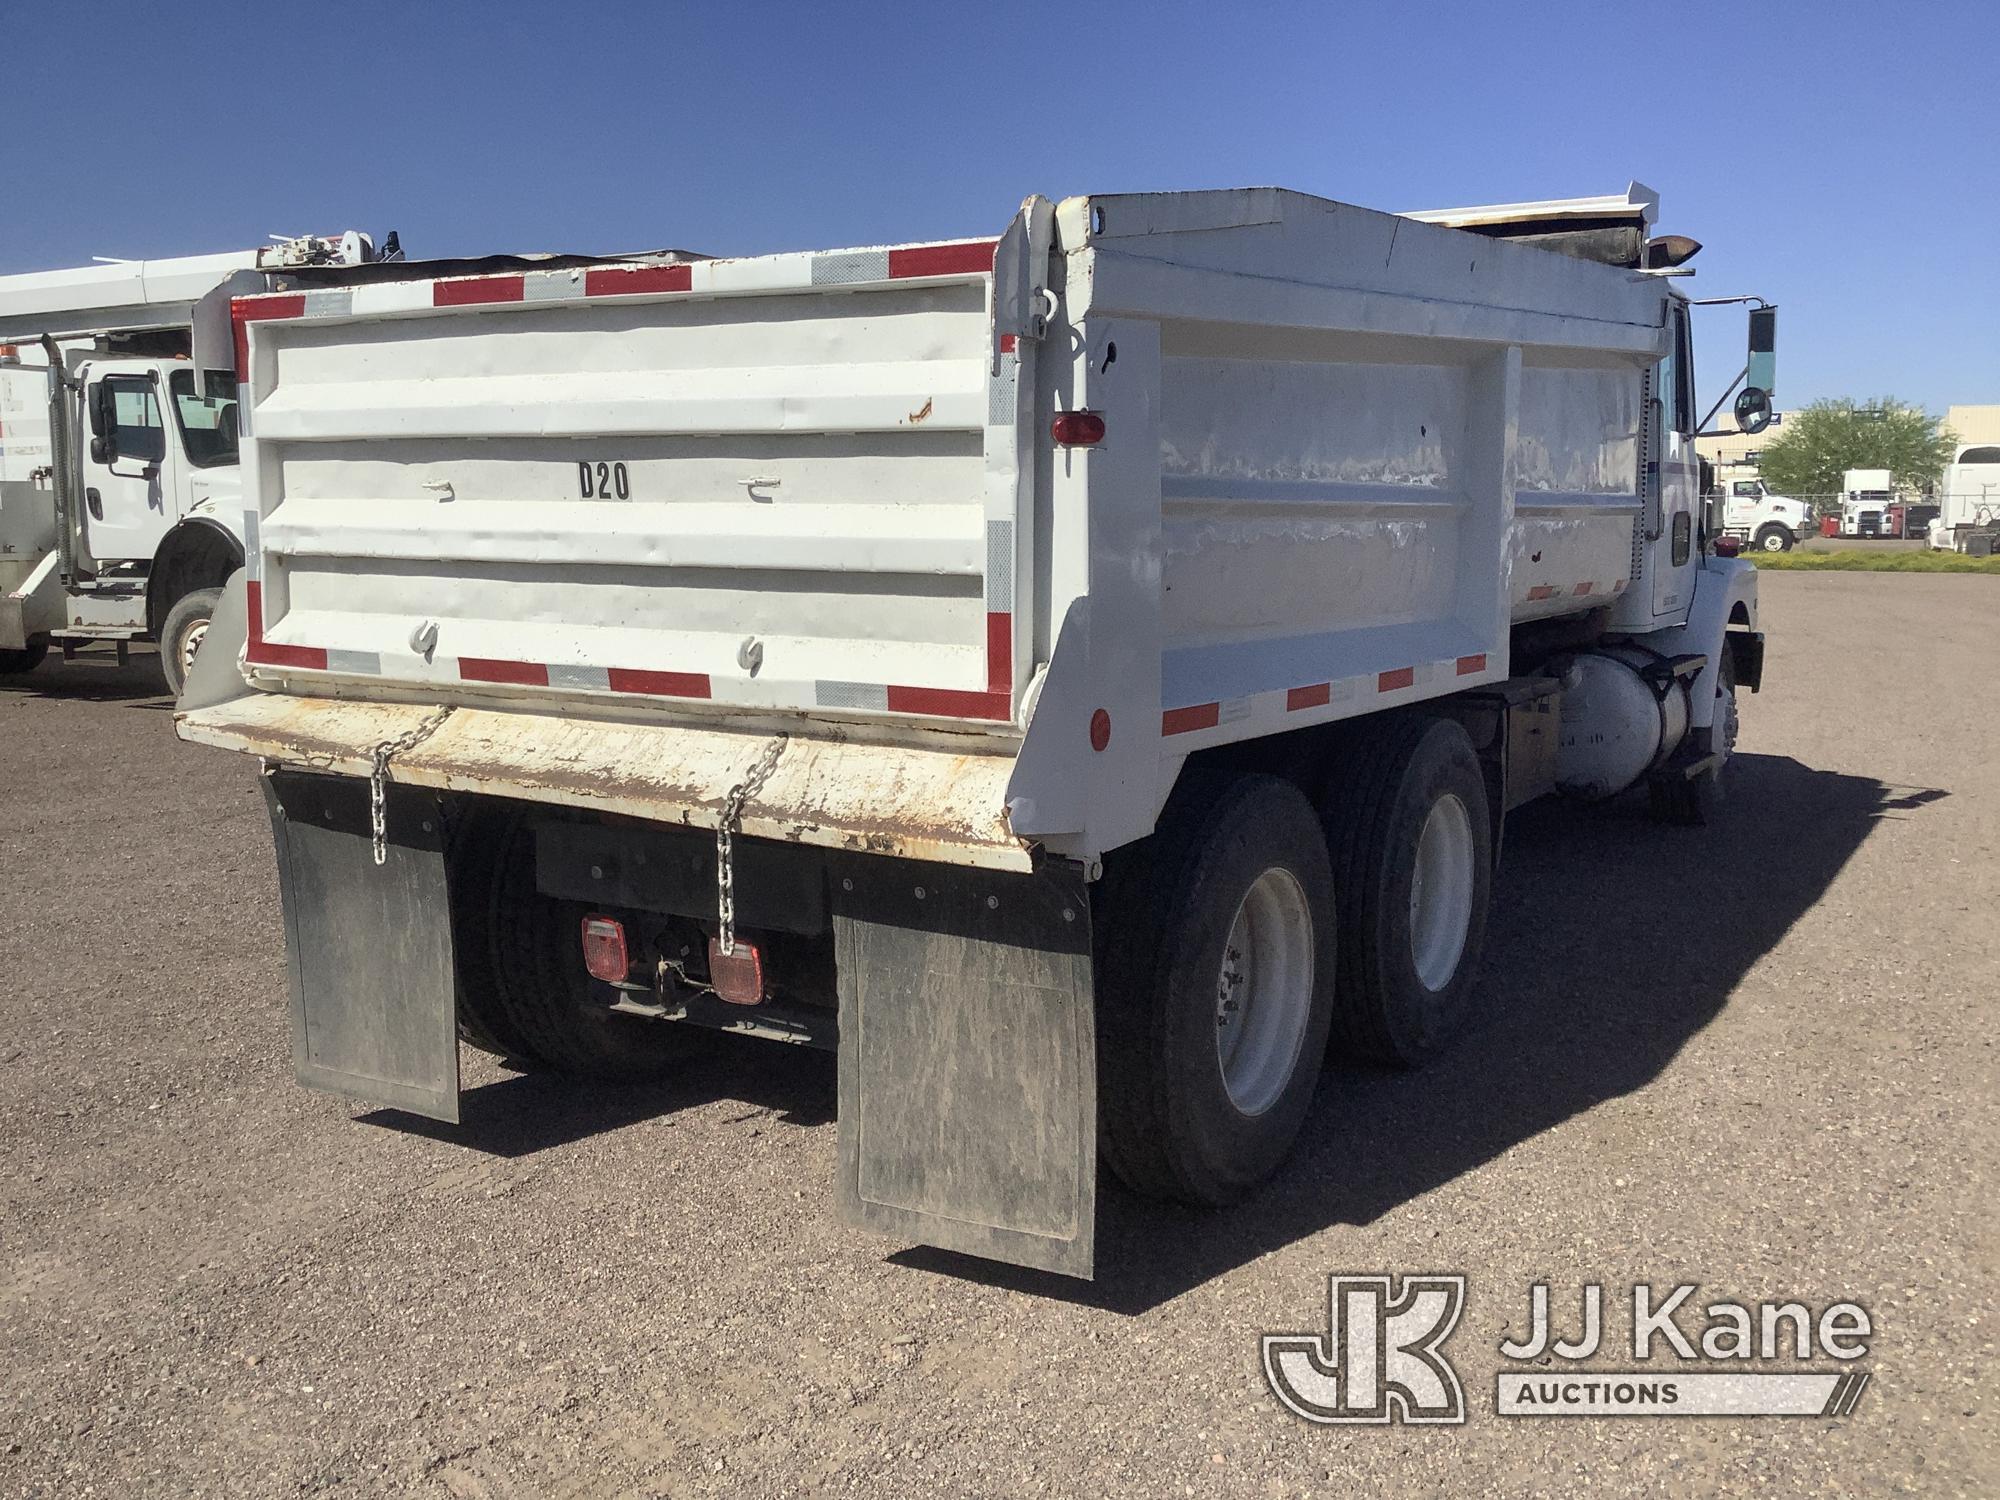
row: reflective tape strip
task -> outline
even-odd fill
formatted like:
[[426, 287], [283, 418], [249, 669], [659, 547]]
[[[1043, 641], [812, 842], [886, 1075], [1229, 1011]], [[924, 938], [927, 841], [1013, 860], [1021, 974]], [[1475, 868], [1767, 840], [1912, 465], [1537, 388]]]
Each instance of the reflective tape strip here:
[[304, 314], [307, 299], [303, 293], [287, 294], [265, 294], [234, 298], [231, 303], [231, 317], [236, 359], [236, 370], [240, 380], [248, 376], [248, 324], [253, 321], [296, 318]]
[[811, 266], [811, 282], [815, 285], [845, 285], [890, 279], [890, 252], [885, 249], [828, 253], [814, 255]]
[[1163, 711], [1161, 733], [1166, 736], [1215, 727], [1220, 721], [1220, 702], [1213, 702]]
[[564, 302], [580, 299], [587, 294], [585, 277], [574, 271], [524, 277], [524, 300], [530, 302]]
[[887, 688], [882, 685], [822, 680], [815, 683], [815, 702], [820, 707], [888, 711]]
[[577, 665], [552, 665], [547, 670], [548, 685], [552, 687], [580, 691], [603, 692], [610, 691], [609, 672], [606, 668]]
[[1002, 721], [1009, 719], [1011, 711], [1011, 694], [1004, 691], [982, 693], [956, 690], [892, 686], [884, 689], [884, 707], [890, 712]]
[[1475, 674], [1485, 671], [1487, 666], [1487, 656], [1483, 653], [1456, 658], [1455, 673], [1460, 676]]
[[1533, 601], [1546, 600], [1555, 596], [1557, 591], [1553, 586], [1537, 585], [1530, 588], [1527, 593], [1528, 600]]
[[887, 276], [892, 279], [981, 274], [992, 272], [998, 241], [985, 241], [892, 249], [887, 252]]
[[989, 693], [1010, 694], [1013, 683], [1012, 647], [1013, 619], [1011, 613], [994, 612], [987, 615], [986, 628], [986, 643], [988, 678], [987, 689]]
[[589, 297], [689, 291], [692, 284], [692, 267], [686, 264], [589, 269], [584, 276], [584, 295]]
[[264, 639], [265, 621], [261, 582], [246, 579], [247, 639], [245, 649], [245, 661], [254, 664], [317, 670], [325, 670], [327, 666], [327, 651], [319, 648], [269, 643]]
[[1412, 667], [1406, 667], [1380, 672], [1377, 677], [1377, 692], [1389, 692], [1413, 686], [1416, 680], [1416, 669]]
[[987, 608], [991, 612], [1010, 612], [1014, 606], [1014, 522], [1009, 519], [991, 519], [986, 524], [987, 540], [985, 574], [985, 591]]
[[545, 664], [507, 660], [460, 657], [458, 661], [459, 676], [464, 680], [514, 685], [549, 686], [549, 670]]
[[441, 307], [522, 302], [525, 298], [525, 277], [518, 274], [444, 280], [432, 282], [432, 301], [434, 306]]
[[988, 426], [1010, 427], [1015, 423], [1018, 406], [1017, 395], [1020, 364], [1018, 355], [1003, 348], [996, 372], [988, 381]]
[[712, 683], [708, 674], [617, 668], [611, 668], [607, 675], [609, 689], [613, 692], [706, 699], [712, 697]]

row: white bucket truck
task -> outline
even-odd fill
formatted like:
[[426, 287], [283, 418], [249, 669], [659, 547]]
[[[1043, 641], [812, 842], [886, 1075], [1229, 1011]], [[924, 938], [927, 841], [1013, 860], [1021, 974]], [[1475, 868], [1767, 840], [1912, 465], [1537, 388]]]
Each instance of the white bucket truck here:
[[[177, 711], [183, 737], [261, 758], [280, 857], [299, 1077], [309, 1084], [452, 1120], [459, 1111], [459, 1038], [535, 1067], [621, 1073], [673, 1064], [694, 1025], [837, 1049], [842, 1212], [893, 1236], [1088, 1276], [1099, 1158], [1137, 1190], [1212, 1205], [1247, 1194], [1286, 1158], [1328, 1050], [1421, 1065], [1467, 1024], [1505, 811], [1555, 790], [1594, 800], [1636, 789], [1674, 823], [1708, 816], [1737, 742], [1737, 694], [1761, 679], [1755, 568], [1705, 546], [1687, 300], [1652, 264], [1650, 194], [1406, 217], [1262, 189], [1028, 200], [997, 239], [451, 279], [241, 303], [247, 554]], [[1768, 410], [1774, 311], [1753, 312], [1750, 411]]]
[[278, 275], [363, 264], [376, 258], [367, 237], [350, 233], [333, 237], [308, 236], [249, 251], [161, 260], [113, 261], [80, 268], [0, 277], [0, 675], [33, 670], [54, 643], [158, 641], [169, 687], [178, 692], [225, 579], [243, 565], [231, 299], [270, 287]]

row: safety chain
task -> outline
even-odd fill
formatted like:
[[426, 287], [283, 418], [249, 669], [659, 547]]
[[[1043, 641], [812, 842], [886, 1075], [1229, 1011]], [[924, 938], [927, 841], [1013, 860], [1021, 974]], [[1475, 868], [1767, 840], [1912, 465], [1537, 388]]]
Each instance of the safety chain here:
[[428, 738], [453, 712], [453, 706], [443, 706], [398, 737], [378, 744], [371, 753], [370, 796], [370, 817], [373, 860], [376, 866], [385, 865], [387, 856], [386, 795], [391, 757], [411, 750]]
[[718, 878], [719, 951], [726, 957], [735, 949], [734, 928], [735, 922], [733, 856], [733, 835], [748, 799], [761, 789], [771, 774], [788, 742], [789, 734], [779, 734], [771, 740], [750, 772], [730, 790], [716, 830]]

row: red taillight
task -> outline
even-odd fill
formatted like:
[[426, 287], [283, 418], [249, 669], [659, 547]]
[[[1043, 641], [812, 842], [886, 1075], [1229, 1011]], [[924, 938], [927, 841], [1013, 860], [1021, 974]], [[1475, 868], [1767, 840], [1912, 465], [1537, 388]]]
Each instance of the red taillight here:
[[593, 915], [584, 918], [580, 927], [585, 967], [593, 978], [609, 983], [621, 983], [629, 976], [630, 962], [625, 933], [621, 921], [607, 916]]
[[737, 938], [730, 953], [723, 954], [719, 938], [710, 938], [708, 953], [710, 983], [720, 1000], [739, 1005], [758, 1005], [764, 1000], [764, 977], [760, 952], [755, 944]]
[[1093, 713], [1089, 723], [1089, 741], [1094, 751], [1101, 752], [1107, 748], [1111, 738], [1111, 721], [1107, 710], [1098, 707]]
[[1721, 536], [1714, 539], [1713, 548], [1715, 555], [1726, 558], [1732, 558], [1738, 556], [1741, 550], [1741, 542], [1739, 538], [1728, 536]]
[[1065, 446], [1093, 446], [1102, 442], [1106, 434], [1106, 426], [1103, 416], [1095, 411], [1085, 409], [1058, 413], [1052, 419], [1051, 432], [1056, 443]]

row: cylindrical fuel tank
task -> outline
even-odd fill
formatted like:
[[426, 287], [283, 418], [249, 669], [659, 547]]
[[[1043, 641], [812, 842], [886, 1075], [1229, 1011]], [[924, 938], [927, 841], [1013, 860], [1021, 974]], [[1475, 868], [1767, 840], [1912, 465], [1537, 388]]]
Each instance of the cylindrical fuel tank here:
[[1689, 727], [1689, 703], [1683, 682], [1646, 673], [1660, 661], [1653, 653], [1634, 646], [1610, 646], [1575, 656], [1563, 677], [1563, 691], [1555, 780], [1563, 793], [1589, 800], [1609, 798], [1626, 790], [1674, 754]]

